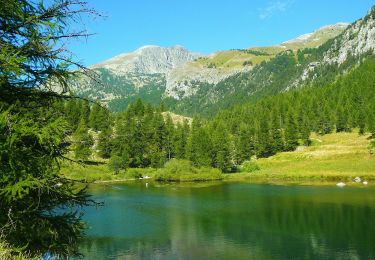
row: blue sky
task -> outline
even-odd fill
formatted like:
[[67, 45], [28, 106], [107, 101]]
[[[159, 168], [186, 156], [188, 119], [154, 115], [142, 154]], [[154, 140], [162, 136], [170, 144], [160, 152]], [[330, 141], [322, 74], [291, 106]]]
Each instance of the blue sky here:
[[274, 0], [269, 1], [259, 0], [233, 0], [229, 1], [217, 0], [88, 0], [91, 7], [104, 14], [107, 18], [98, 18], [85, 21], [85, 26], [88, 31], [97, 34], [85, 40], [81, 40], [71, 43], [70, 48], [77, 57], [86, 65], [91, 65], [124, 52], [130, 52], [144, 45], [172, 46], [178, 44], [196, 52], [209, 53], [221, 50], [273, 45], [312, 31], [322, 26], [339, 22], [352, 22], [366, 14], [375, 1], [363, 0]]

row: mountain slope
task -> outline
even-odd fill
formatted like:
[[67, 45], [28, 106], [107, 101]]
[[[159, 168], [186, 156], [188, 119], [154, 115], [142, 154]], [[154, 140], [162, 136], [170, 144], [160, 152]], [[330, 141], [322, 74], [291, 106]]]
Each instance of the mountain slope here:
[[111, 110], [120, 111], [137, 98], [141, 98], [146, 101], [153, 104], [159, 104], [164, 94], [166, 86], [166, 77], [173, 69], [187, 62], [202, 56], [202, 55], [191, 52], [180, 46], [176, 46], [165, 48], [157, 46], [145, 46], [131, 53], [125, 53], [91, 67], [97, 74], [99, 80], [95, 80], [88, 78], [82, 78], [73, 83], [73, 89], [79, 95], [95, 100], [99, 100], [103, 103], [107, 104]]
[[286, 91], [291, 89], [314, 85], [326, 85], [333, 81], [340, 75], [345, 73], [358, 65], [362, 60], [368, 56], [373, 55], [375, 48], [375, 9], [372, 9], [367, 16], [346, 27], [344, 31], [334, 38], [328, 40], [324, 43], [316, 48], [305, 48], [294, 50], [290, 49], [280, 52], [268, 61], [264, 61], [257, 65], [252, 70], [233, 75], [223, 80], [216, 84], [201, 84], [196, 94], [177, 102], [172, 99], [167, 99], [170, 107], [177, 112], [182, 114], [203, 113], [207, 115], [214, 114], [217, 110], [230, 107], [236, 104], [257, 100], [263, 97]]
[[121, 110], [131, 101], [139, 97], [155, 105], [163, 99], [172, 111], [188, 115], [196, 113], [205, 114], [212, 114], [218, 109], [230, 107], [235, 104], [249, 101], [295, 88], [312, 85], [326, 84], [357, 65], [365, 56], [374, 54], [375, 29], [374, 8], [366, 16], [350, 25], [343, 23], [323, 27], [312, 33], [303, 35], [275, 46], [223, 51], [206, 56], [191, 52], [181, 46], [177, 46], [165, 48], [156, 46], [145, 46], [132, 53], [125, 53], [91, 67], [98, 73], [103, 84], [98, 84], [88, 79], [82, 79], [74, 83], [74, 90], [80, 95], [105, 102], [113, 110]]

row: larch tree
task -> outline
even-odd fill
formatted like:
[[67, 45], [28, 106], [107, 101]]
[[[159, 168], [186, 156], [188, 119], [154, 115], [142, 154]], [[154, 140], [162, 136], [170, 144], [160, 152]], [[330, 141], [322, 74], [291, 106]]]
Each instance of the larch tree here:
[[[61, 160], [63, 160], [67, 145], [68, 125], [54, 105], [58, 100], [70, 98], [68, 83], [76, 74], [84, 72], [85, 68], [71, 59], [66, 47], [65, 40], [88, 35], [83, 32], [71, 32], [72, 25], [81, 15], [93, 13], [81, 0], [57, 0], [46, 3], [27, 0], [2, 0], [0, 7], [0, 177], [0, 237], [12, 247], [34, 256], [49, 252], [58, 257], [67, 257], [78, 254], [78, 241], [82, 237], [85, 225], [80, 216], [80, 207], [93, 203], [88, 197], [85, 187], [59, 174]], [[59, 93], [55, 92], [56, 88], [60, 89]]]

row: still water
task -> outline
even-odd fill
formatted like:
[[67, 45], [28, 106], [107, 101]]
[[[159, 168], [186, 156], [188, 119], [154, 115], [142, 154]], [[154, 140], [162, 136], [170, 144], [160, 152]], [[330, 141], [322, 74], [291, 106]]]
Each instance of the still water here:
[[87, 237], [81, 245], [81, 250], [87, 259], [306, 259], [375, 259], [375, 188], [350, 188], [259, 185], [240, 183], [220, 183], [208, 186], [196, 185], [163, 185], [139, 183], [121, 184], [103, 186], [92, 191], [95, 199], [105, 203], [103, 207], [86, 209], [84, 218], [88, 223]]

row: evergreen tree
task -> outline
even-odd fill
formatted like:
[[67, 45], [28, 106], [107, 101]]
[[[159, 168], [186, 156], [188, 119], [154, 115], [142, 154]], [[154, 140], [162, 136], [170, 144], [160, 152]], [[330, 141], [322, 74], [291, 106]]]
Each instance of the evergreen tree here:
[[298, 137], [297, 126], [295, 120], [295, 116], [293, 112], [291, 111], [289, 111], [287, 115], [287, 119], [286, 121], [284, 137], [285, 139], [285, 151], [292, 151], [296, 149], [298, 145]]
[[282, 136], [281, 121], [281, 116], [276, 112], [278, 111], [274, 110], [271, 117], [271, 137], [272, 145], [271, 143], [272, 149], [272, 154], [274, 154], [280, 152], [284, 150], [284, 141]]
[[87, 100], [83, 100], [81, 101], [80, 118], [84, 120], [86, 127], [89, 127], [89, 123], [90, 107], [89, 102]]
[[154, 134], [151, 143], [152, 147], [150, 156], [151, 158], [151, 167], [160, 167], [164, 165], [169, 155], [168, 153], [171, 152], [171, 146], [170, 142], [168, 145], [168, 149], [167, 146], [168, 140], [166, 127], [164, 119], [161, 113], [156, 113], [153, 120]]
[[118, 174], [120, 170], [126, 170], [129, 166], [129, 155], [127, 150], [125, 150], [120, 153], [121, 154], [114, 154], [110, 157], [109, 164], [109, 168], [113, 170], [116, 173], [114, 174]]
[[91, 155], [91, 148], [94, 143], [93, 138], [88, 132], [84, 118], [81, 118], [80, 122], [75, 133], [74, 132], [74, 137], [75, 141], [74, 148], [75, 159], [80, 160], [87, 160]]
[[192, 122], [191, 133], [188, 140], [187, 152], [187, 156], [190, 161], [192, 161], [195, 166], [212, 166], [212, 149], [211, 140], [209, 135], [207, 131], [202, 125], [201, 121], [198, 117], [194, 117]]
[[173, 142], [173, 149], [175, 157], [175, 158], [180, 159], [186, 159], [187, 141], [189, 135], [190, 129], [190, 128], [187, 121], [184, 121], [183, 124], [177, 124], [177, 126], [174, 132], [173, 139], [172, 144]]
[[345, 114], [344, 109], [341, 105], [337, 110], [336, 117], [336, 131], [339, 132], [344, 132], [348, 131], [349, 127], [348, 126], [348, 121], [347, 114]]
[[[68, 31], [75, 26], [70, 23], [89, 10], [81, 1], [47, 1], [38, 3], [27, 0], [3, 0], [0, 7], [0, 136], [0, 223], [1, 237], [10, 247], [26, 253], [35, 259], [47, 251], [63, 259], [78, 255], [78, 242], [82, 236], [84, 225], [81, 219], [81, 206], [91, 204], [85, 189], [74, 181], [64, 177], [59, 173], [61, 161], [67, 152], [67, 135], [76, 128], [70, 129], [61, 112], [53, 104], [67, 98], [69, 79], [77, 73], [72, 66], [75, 62], [69, 59], [70, 55], [63, 46], [61, 39], [74, 38], [81, 34]], [[80, 122], [75, 119], [76, 109], [72, 109], [70, 121], [72, 127]], [[66, 94], [62, 95], [54, 92], [58, 87]]]
[[211, 129], [212, 149], [212, 155], [213, 157], [212, 162], [212, 166], [216, 168], [220, 169], [224, 172], [231, 172], [233, 169], [233, 164], [231, 158], [231, 145], [230, 138], [229, 134], [225, 128], [224, 124], [218, 124]]
[[79, 124], [81, 115], [80, 114], [80, 109], [79, 102], [75, 99], [70, 99], [65, 105], [65, 115], [70, 127], [73, 132], [75, 131]]
[[97, 148], [99, 151], [99, 155], [103, 158], [109, 158], [112, 152], [112, 128], [109, 127], [101, 132], [100, 133], [98, 137], [98, 144]]
[[245, 161], [245, 160], [249, 160], [255, 153], [255, 150], [253, 136], [252, 131], [249, 125], [242, 123], [239, 128], [238, 132], [234, 136], [234, 141], [235, 145], [234, 150], [234, 159], [236, 164], [238, 165]]
[[268, 157], [274, 154], [276, 154], [272, 145], [274, 142], [273, 137], [270, 131], [269, 123], [270, 123], [269, 117], [264, 114], [263, 117], [259, 118], [259, 126], [257, 130], [257, 139], [256, 152], [258, 157]]
[[302, 118], [300, 129], [300, 138], [305, 146], [309, 146], [311, 143], [310, 135], [311, 133], [310, 129], [311, 129], [309, 122], [309, 119], [307, 115], [305, 113]]
[[171, 117], [170, 114], [167, 114], [165, 121], [165, 129], [166, 141], [165, 148], [167, 156], [168, 161], [169, 160], [173, 157], [174, 157], [173, 140], [174, 135], [175, 137], [175, 128]]
[[359, 127], [359, 134], [362, 135], [365, 133], [366, 127], [366, 123], [365, 118], [364, 109], [361, 107], [358, 112], [358, 119], [357, 123]]
[[89, 117], [89, 123], [90, 127], [94, 129], [96, 131], [103, 131], [107, 129], [109, 127], [110, 123], [110, 118], [108, 110], [100, 106], [99, 104], [95, 103], [92, 108]]

